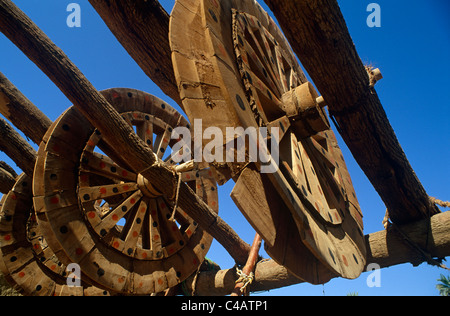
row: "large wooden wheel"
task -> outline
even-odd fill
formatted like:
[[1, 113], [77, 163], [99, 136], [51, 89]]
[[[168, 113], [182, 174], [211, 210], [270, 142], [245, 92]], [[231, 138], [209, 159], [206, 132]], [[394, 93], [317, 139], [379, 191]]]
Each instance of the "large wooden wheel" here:
[[[75, 108], [70, 108], [55, 123], [47, 134], [46, 139], [39, 150], [34, 181], [34, 195], [35, 207], [52, 228], [48, 238], [51, 245], [64, 251], [55, 251], [63, 262], [69, 260], [80, 265], [82, 271], [91, 279], [105, 288], [115, 292], [135, 295], [157, 293], [179, 284], [198, 269], [211, 245], [212, 237], [206, 233], [181, 209], [176, 207], [176, 190], [171, 197], [162, 196], [160, 188], [155, 187], [140, 175], [135, 173], [123, 155], [103, 141], [102, 136]], [[187, 154], [182, 152], [170, 153], [170, 148], [181, 140], [171, 138], [176, 127], [190, 127], [184, 117], [166, 103], [146, 93], [129, 89], [110, 89], [102, 93], [158, 157], [159, 163], [169, 165], [178, 176], [179, 180], [187, 183], [213, 210], [218, 211], [218, 199], [216, 185], [211, 171], [207, 165], [191, 163], [174, 165], [172, 155]]]
[[180, 88], [180, 94], [189, 117], [203, 118], [203, 126], [219, 126], [225, 131], [226, 127], [279, 127], [281, 141], [279, 148], [280, 160], [275, 172], [265, 175], [257, 173], [262, 164], [230, 166], [232, 176], [238, 179], [232, 194], [234, 201], [258, 233], [264, 238], [267, 251], [273, 258], [300, 278], [312, 283], [325, 283], [335, 274], [347, 278], [358, 278], [365, 265], [365, 255], [362, 216], [349, 175], [335, 137], [330, 128], [326, 113], [318, 103], [318, 94], [306, 79], [284, 36], [269, 15], [254, 0], [196, 0], [192, 1], [178, 0], [172, 13], [170, 38], [176, 78]]
[[32, 189], [32, 179], [23, 173], [18, 179], [12, 190], [2, 197], [0, 213], [0, 270], [11, 285], [24, 295], [41, 296], [102, 296], [109, 295], [108, 292], [84, 282], [78, 287], [67, 287], [67, 278], [70, 274], [65, 265], [61, 263], [48, 245], [40, 227], [37, 223], [33, 208]]

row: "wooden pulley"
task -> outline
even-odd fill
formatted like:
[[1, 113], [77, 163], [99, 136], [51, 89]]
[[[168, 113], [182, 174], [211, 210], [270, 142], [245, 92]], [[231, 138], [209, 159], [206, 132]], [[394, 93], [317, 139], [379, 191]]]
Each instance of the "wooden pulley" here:
[[0, 262], [0, 270], [11, 285], [24, 295], [41, 296], [110, 296], [109, 292], [94, 286], [86, 282], [86, 277], [84, 281], [80, 281], [79, 286], [67, 286], [76, 282], [68, 283], [67, 279], [71, 274], [66, 265], [61, 263], [48, 245], [41, 228], [37, 223], [33, 208], [32, 189], [32, 179], [24, 174], [22, 174], [11, 191], [2, 197], [0, 213]]
[[[174, 189], [172, 196], [165, 196], [162, 189], [152, 185], [151, 180], [146, 180], [139, 174], [134, 173], [127, 160], [103, 139], [101, 133], [90, 124], [73, 106], [59, 118], [49, 130], [39, 150], [33, 182], [34, 203], [38, 220], [46, 221], [51, 228], [51, 232], [46, 236], [61, 261], [65, 263], [69, 260], [79, 265], [83, 273], [99, 285], [116, 293], [142, 295], [161, 292], [180, 283], [196, 271], [203, 261], [212, 241], [212, 237], [201, 229], [176, 203], [177, 193]], [[117, 110], [137, 134], [154, 153], [159, 164], [172, 169], [178, 180], [187, 183], [213, 210], [218, 211], [218, 195], [213, 175], [207, 164], [191, 164], [181, 169], [177, 168], [175, 156], [188, 154], [181, 149], [176, 152], [169, 150], [182, 140], [172, 135], [177, 127], [191, 128], [189, 122], [168, 104], [153, 96], [137, 90], [119, 88], [102, 91], [104, 96]]]
[[271, 151], [271, 162], [275, 167], [273, 172], [261, 173], [263, 162], [250, 161], [232, 177], [237, 181], [231, 195], [238, 207], [253, 227], [264, 239], [266, 249], [273, 259], [284, 266], [293, 274], [309, 283], [325, 283], [335, 275], [353, 279], [359, 276], [365, 265], [365, 252], [362, 216], [342, 155], [328, 121], [322, 102], [302, 71], [286, 39], [272, 18], [253, 0], [178, 0], [175, 5], [171, 18], [170, 39], [175, 73], [184, 107], [190, 119], [202, 119], [204, 129], [211, 126], [221, 127], [225, 135], [226, 127], [260, 128], [267, 127], [271, 130], [275, 127], [279, 129], [278, 162]]

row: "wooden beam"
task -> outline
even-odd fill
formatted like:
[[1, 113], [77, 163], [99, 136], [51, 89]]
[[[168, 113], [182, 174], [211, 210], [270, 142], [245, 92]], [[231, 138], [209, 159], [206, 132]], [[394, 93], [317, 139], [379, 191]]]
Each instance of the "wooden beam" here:
[[[162, 190], [162, 193], [169, 197], [174, 196], [178, 177], [173, 170], [157, 162], [154, 154], [135, 133], [133, 129], [95, 88], [81, 72], [57, 46], [18, 8], [9, 0], [0, 0], [0, 30], [31, 60], [51, 79], [74, 105], [102, 134], [105, 140], [133, 167], [135, 172], [141, 174], [154, 185]], [[251, 247], [239, 238], [235, 231], [205, 204], [186, 184], [182, 182], [178, 197], [178, 205], [205, 230], [213, 236], [230, 254], [238, 263], [245, 264]]]
[[6, 117], [12, 124], [20, 130], [35, 143], [39, 145], [48, 128], [52, 124], [51, 120], [47, 117], [27, 98], [22, 94], [0, 71], [0, 113]]
[[[368, 256], [367, 265], [374, 263], [384, 268], [405, 263], [410, 263], [417, 265], [427, 260], [418, 250], [410, 246], [410, 241], [427, 252], [434, 258], [443, 258], [450, 255], [450, 212], [445, 212], [421, 221], [404, 225], [400, 227], [404, 235], [408, 237], [409, 242], [394, 228], [366, 235], [366, 246], [368, 250]], [[234, 268], [215, 272], [202, 272], [197, 276], [190, 277], [186, 282], [188, 292], [192, 293], [193, 278], [196, 278], [195, 293], [199, 296], [219, 296], [228, 295], [235, 286], [237, 278], [236, 272]], [[255, 270], [255, 279], [250, 288], [250, 292], [266, 291], [302, 283], [303, 282], [292, 275], [282, 266], [271, 260], [266, 260], [258, 263]]]
[[14, 161], [20, 169], [28, 175], [31, 176], [33, 175], [36, 152], [26, 140], [24, 140], [22, 136], [4, 120], [5, 119], [0, 118], [0, 150], [2, 151]]
[[0, 161], [0, 193], [5, 194], [6, 194], [12, 189], [15, 184], [17, 175], [12, 168], [2, 161]]
[[388, 208], [392, 221], [398, 224], [416, 221], [439, 212], [436, 206], [431, 203], [427, 194], [411, 167], [397, 139], [375, 90], [370, 83], [368, 74], [358, 55], [337, 2], [336, 0], [264, 0], [274, 13], [294, 50], [328, 105], [330, 113], [337, 123], [339, 131], [356, 160], [371, 182]]
[[168, 37], [169, 31], [169, 15], [160, 4], [157, 0], [88, 0], [117, 39], [145, 73], [160, 87], [163, 92], [176, 102], [183, 109], [172, 66], [171, 53]]

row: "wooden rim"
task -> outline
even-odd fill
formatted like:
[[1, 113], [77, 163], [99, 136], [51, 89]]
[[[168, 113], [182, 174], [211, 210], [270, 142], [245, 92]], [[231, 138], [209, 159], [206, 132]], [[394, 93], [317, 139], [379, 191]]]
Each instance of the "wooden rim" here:
[[[158, 293], [183, 281], [195, 271], [204, 259], [213, 239], [179, 208], [174, 213], [172, 197], [163, 196], [160, 190], [143, 181], [112, 147], [102, 140], [102, 136], [73, 106], [59, 118], [38, 155], [37, 164], [43, 172], [35, 172], [34, 187], [35, 205], [39, 213], [43, 213], [52, 228], [53, 236], [48, 237], [63, 249], [65, 256], [79, 265], [85, 274], [103, 287], [119, 293], [136, 294]], [[137, 90], [117, 88], [101, 92], [158, 157], [159, 162], [172, 166], [173, 162], [168, 149], [180, 140], [170, 138], [176, 127], [190, 127], [188, 122], [172, 107], [158, 98]], [[181, 181], [185, 181], [213, 210], [218, 211], [218, 201], [216, 184], [207, 166], [195, 164], [180, 174]]]
[[[280, 202], [290, 210], [290, 214], [281, 216], [288, 222], [288, 217], [295, 222], [299, 235], [305, 247], [301, 247], [286, 237], [283, 246], [271, 239], [266, 226], [261, 225], [262, 209], [243, 209], [244, 202], [236, 203], [258, 233], [265, 239], [268, 252], [274, 259], [300, 278], [312, 283], [324, 283], [334, 274], [349, 278], [357, 278], [365, 266], [365, 254], [362, 217], [346, 167], [324, 112], [313, 99], [312, 106], [315, 114], [300, 122], [288, 115], [283, 97], [287, 93], [300, 86], [308, 83], [288, 43], [270, 16], [253, 0], [236, 1], [232, 0], [220, 1], [212, 0], [180, 1], [175, 4], [171, 21], [171, 41], [175, 73], [188, 117], [203, 118], [203, 126], [217, 126], [214, 119], [223, 112], [230, 112], [223, 116], [219, 126], [268, 127], [280, 127], [280, 164], [277, 172], [267, 175], [273, 187], [282, 198]], [[306, 260], [286, 260], [287, 256], [310, 258], [311, 264]], [[272, 222], [275, 237], [279, 229], [285, 229]], [[309, 132], [309, 137], [305, 137], [299, 128]], [[276, 244], [285, 250], [270, 249]], [[261, 213], [258, 217], [251, 213]], [[314, 260], [311, 254], [320, 260]]]
[[32, 184], [32, 179], [23, 173], [18, 179], [13, 189], [1, 200], [0, 220], [1, 262], [0, 267], [2, 272], [11, 285], [25, 295], [38, 296], [101, 296], [109, 295], [108, 292], [83, 282], [79, 288], [71, 288], [66, 285], [67, 272], [66, 266], [59, 261], [48, 244], [37, 222], [34, 212], [31, 188]]

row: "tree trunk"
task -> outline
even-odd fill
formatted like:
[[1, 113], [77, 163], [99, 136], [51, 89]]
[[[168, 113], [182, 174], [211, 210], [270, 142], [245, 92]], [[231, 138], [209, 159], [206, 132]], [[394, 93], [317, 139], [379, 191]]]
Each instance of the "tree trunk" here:
[[[409, 242], [414, 243], [434, 258], [443, 258], [450, 255], [450, 212], [445, 212], [424, 220], [399, 227], [403, 233], [410, 241], [406, 241], [403, 235], [395, 228], [374, 233], [366, 236], [366, 246], [368, 250], [367, 264], [377, 264], [382, 268], [388, 267], [410, 262], [417, 265], [428, 260], [418, 250], [410, 246]], [[255, 279], [250, 288], [251, 292], [267, 291], [301, 283], [303, 282], [292, 275], [282, 266], [271, 260], [266, 260], [258, 263], [255, 270]], [[201, 272], [196, 278], [195, 293], [199, 296], [219, 296], [228, 295], [233, 289], [238, 278], [235, 268], [215, 272]], [[192, 293], [192, 287], [195, 276], [191, 276], [186, 282], [189, 292]]]
[[411, 167], [399, 143], [376, 93], [369, 81], [369, 76], [357, 53], [336, 0], [264, 0], [274, 13], [298, 57], [327, 103], [330, 113], [337, 123], [339, 131], [356, 160], [371, 182], [388, 208], [393, 223], [402, 224], [428, 217], [439, 212], [436, 206], [431, 203], [428, 196]]
[[161, 89], [166, 94], [183, 108], [176, 83], [172, 66], [171, 53], [168, 37], [169, 31], [169, 16], [157, 0], [112, 0], [108, 1], [100, 0], [88, 0], [117, 39], [141, 68]]

